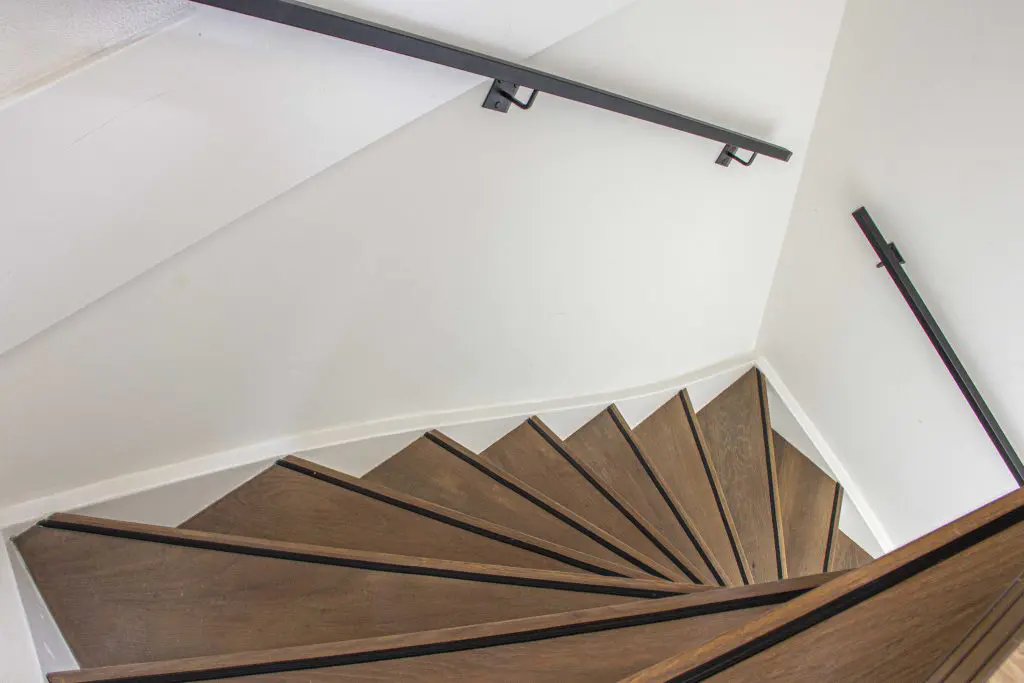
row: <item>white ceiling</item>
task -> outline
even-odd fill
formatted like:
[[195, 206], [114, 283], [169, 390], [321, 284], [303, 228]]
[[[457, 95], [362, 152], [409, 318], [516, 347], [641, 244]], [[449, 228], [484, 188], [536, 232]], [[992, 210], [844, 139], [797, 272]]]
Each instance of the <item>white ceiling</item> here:
[[[219, 12], [205, 12], [27, 100], [0, 117], [0, 147], [17, 150], [22, 171], [0, 180], [4, 269], [18, 286], [0, 291], [0, 330], [8, 347], [113, 289], [107, 297], [0, 357], [0, 436], [11, 458], [0, 464], [0, 503], [9, 503], [284, 435], [401, 415], [582, 395], [664, 379], [753, 349], [843, 7], [843, 1], [642, 0], [562, 40], [532, 60], [531, 64], [775, 140], [795, 150], [792, 164], [760, 159], [751, 169], [716, 167], [718, 144], [544, 95], [531, 111], [499, 115], [479, 108], [487, 85], [435, 67]], [[494, 29], [530, 27], [536, 49], [559, 38], [538, 16], [557, 18], [560, 33], [612, 8], [589, 2], [537, 3], [508, 3]], [[460, 20], [498, 11], [466, 1]]]

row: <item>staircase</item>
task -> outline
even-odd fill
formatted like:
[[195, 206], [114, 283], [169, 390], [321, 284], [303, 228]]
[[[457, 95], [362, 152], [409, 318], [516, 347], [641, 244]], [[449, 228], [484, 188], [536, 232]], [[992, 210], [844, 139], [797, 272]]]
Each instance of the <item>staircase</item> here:
[[[53, 515], [15, 539], [17, 548], [82, 670], [49, 674], [51, 683], [233, 681], [289, 683], [340, 681], [954, 681], [985, 680], [1013, 653], [1024, 616], [1024, 498], [1018, 491], [876, 561], [838, 529], [843, 489], [771, 427], [764, 376], [752, 369], [697, 413], [683, 390], [633, 429], [612, 405], [564, 441], [535, 416], [478, 454], [436, 431], [425, 435], [359, 479], [295, 456], [283, 459], [175, 528], [65, 514]], [[999, 680], [1021, 680], [1004, 667]]]

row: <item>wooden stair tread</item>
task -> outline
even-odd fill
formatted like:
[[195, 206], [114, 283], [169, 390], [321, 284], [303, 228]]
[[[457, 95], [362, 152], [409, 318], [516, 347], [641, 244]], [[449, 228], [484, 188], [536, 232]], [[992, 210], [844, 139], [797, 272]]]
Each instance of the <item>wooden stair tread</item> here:
[[558, 449], [558, 437], [548, 430], [538, 418], [531, 418], [481, 453], [481, 459], [513, 475], [547, 495], [609, 534], [627, 554], [640, 562], [640, 566], [653, 568], [663, 576], [680, 576], [669, 558], [665, 555], [573, 465], [565, 451]]
[[[836, 532], [842, 497], [842, 488], [782, 436], [773, 431], [774, 447], [777, 466], [779, 490], [786, 548], [787, 564], [790, 576], [804, 576], [822, 572], [829, 568], [830, 541], [835, 546], [835, 539], [830, 537]], [[848, 570], [855, 567], [841, 567]]]
[[[387, 460], [365, 475], [364, 479], [508, 528], [620, 565], [622, 559], [610, 550], [548, 510], [562, 507], [509, 474], [498, 470], [438, 432], [431, 432]], [[547, 504], [547, 510], [516, 490], [529, 492], [534, 500], [543, 499]]]
[[[637, 450], [639, 444], [615, 407], [611, 406], [600, 413], [566, 440], [566, 446], [573, 456], [586, 463], [607, 486], [637, 511], [668, 544], [666, 549], [679, 567], [693, 579], [703, 583], [715, 583], [715, 570], [710, 563], [706, 549], [701, 549], [688, 534], [670, 505], [662, 495], [644, 463], [645, 454]], [[654, 467], [649, 461], [645, 464], [650, 468]]]
[[763, 379], [757, 369], [752, 369], [734, 383], [698, 412], [698, 420], [708, 447], [708, 453], [716, 467], [728, 505], [734, 519], [739, 540], [750, 566], [753, 582], [774, 581], [787, 576], [781, 510], [777, 494], [777, 479]]
[[991, 605], [1024, 569], [1024, 488], [1014, 492], [812, 592], [795, 599], [702, 646], [676, 656], [627, 679], [632, 683], [651, 683], [680, 680], [763, 681], [923, 681], [963, 639]]
[[[290, 458], [256, 476], [181, 525], [184, 528], [359, 550], [521, 567], [567, 571], [586, 571], [576, 565], [544, 553], [559, 553], [559, 547], [395, 491], [360, 480], [298, 458]], [[593, 558], [593, 573], [642, 576], [630, 567]]]
[[[837, 577], [831, 574], [766, 585], [697, 592], [691, 595], [632, 602], [547, 615], [391, 636], [206, 657], [54, 673], [50, 683], [109, 683], [113, 682], [163, 680], [173, 676], [175, 681], [216, 680], [229, 671], [234, 676], [257, 675], [271, 666], [277, 674], [292, 671], [307, 675], [317, 675], [316, 668], [358, 666], [367, 660], [385, 660], [406, 657], [420, 658], [461, 651], [496, 652], [498, 647], [554, 640], [584, 639], [615, 628], [623, 633], [670, 622], [686, 625], [692, 630], [696, 620], [745, 611], [748, 618], [774, 605], [784, 603]], [[622, 643], [596, 652], [595, 657], [618, 656]], [[508, 671], [506, 681], [522, 678]], [[267, 680], [242, 677], [231, 680]], [[368, 672], [365, 667], [353, 671]], [[461, 679], [466, 676], [446, 676]]]
[[856, 569], [866, 565], [873, 561], [872, 557], [843, 532], [839, 531], [835, 535], [829, 570], [834, 571]]
[[709, 550], [719, 562], [731, 585], [750, 583], [746, 561], [736, 536], [735, 527], [713, 463], [699, 441], [702, 437], [687, 394], [683, 391], [673, 397], [634, 429], [646, 452], [662, 474], [667, 485], [686, 508], [702, 536]]
[[80, 664], [89, 667], [194, 657], [403, 633], [606, 605], [685, 591], [687, 586], [658, 581], [645, 581], [384, 555], [66, 515], [58, 515], [20, 536], [16, 542], [35, 581]]

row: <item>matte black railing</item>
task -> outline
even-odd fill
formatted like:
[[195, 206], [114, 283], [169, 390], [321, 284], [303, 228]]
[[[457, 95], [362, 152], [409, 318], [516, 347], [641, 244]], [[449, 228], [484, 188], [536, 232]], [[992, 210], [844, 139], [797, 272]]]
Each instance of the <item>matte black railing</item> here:
[[[494, 79], [492, 86], [483, 104], [484, 109], [506, 113], [512, 104], [522, 109], [530, 109], [539, 91], [691, 134], [725, 144], [715, 161], [720, 165], [728, 167], [733, 160], [748, 167], [758, 154], [787, 162], [793, 153], [777, 145], [696, 119], [551, 74], [456, 46], [302, 3], [288, 0], [192, 0], [198, 3], [349, 41]], [[527, 102], [515, 98], [519, 87], [534, 90]], [[745, 161], [735, 154], [741, 149], [752, 155]]]
[[886, 269], [939, 355], [1019, 486], [1024, 486], [1024, 465], [1004, 432], [918, 292], [902, 266], [905, 262], [894, 243], [887, 242], [866, 209], [862, 206], [853, 213], [854, 218], [881, 261], [878, 266]]

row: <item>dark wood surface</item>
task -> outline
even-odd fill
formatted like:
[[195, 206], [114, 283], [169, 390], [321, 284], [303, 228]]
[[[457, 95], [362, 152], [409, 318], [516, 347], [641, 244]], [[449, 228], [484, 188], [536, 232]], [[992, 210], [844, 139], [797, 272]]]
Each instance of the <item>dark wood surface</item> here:
[[[627, 602], [637, 597], [594, 592], [600, 590], [631, 591], [635, 585], [656, 586], [669, 592], [687, 589], [679, 584], [522, 569], [375, 554], [117, 522], [105, 528], [149, 532], [167, 542], [142, 541], [60, 529], [35, 527], [16, 540], [35, 581], [80, 664], [89, 667], [240, 652], [426, 630]], [[304, 557], [304, 561], [190, 547], [173, 542], [219, 542], [263, 552], [285, 551]], [[561, 588], [541, 588], [516, 584], [530, 576]], [[349, 562], [349, 566], [316, 563], [316, 558]], [[63, 514], [59, 519], [94, 521]]]
[[830, 570], [837, 571], [855, 569], [872, 562], [873, 558], [842, 531], [838, 531], [834, 537]]
[[[359, 479], [293, 456], [263, 473], [233, 491], [182, 525], [186, 528], [378, 552], [563, 571], [581, 571], [582, 555], [555, 544]], [[586, 556], [595, 566], [591, 573], [651, 578], [629, 565]]]
[[609, 488], [626, 501], [664, 538], [678, 565], [681, 564], [702, 583], [716, 583], [696, 546], [691, 541], [645, 469], [613, 413], [614, 406], [600, 413], [566, 440], [566, 447], [574, 457], [587, 464], [605, 484]]
[[560, 444], [558, 437], [538, 418], [531, 418], [484, 451], [480, 457], [485, 461], [515, 476], [539, 490], [607, 533], [609, 541], [613, 542], [627, 554], [639, 560], [642, 566], [652, 567], [663, 576], [670, 577], [677, 573], [670, 560], [568, 460], [565, 454], [552, 444]]
[[625, 603], [534, 617], [352, 641], [339, 642], [189, 659], [56, 673], [51, 675], [51, 683], [102, 683], [132, 681], [144, 676], [196, 675], [202, 672], [208, 675], [241, 667], [272, 664], [285, 669], [328, 658], [385, 658], [428, 652], [434, 653], [470, 648], [489, 648], [497, 638], [508, 644], [553, 637], [588, 634], [611, 628], [624, 628], [663, 621], [690, 619], [694, 617], [778, 604], [822, 585], [839, 575], [830, 574], [781, 582], [721, 590], [706, 590], [683, 596]]
[[[793, 600], [704, 645], [681, 653], [626, 680], [632, 683], [652, 683], [674, 680], [699, 666], [737, 652], [747, 644], [768, 637], [848, 596], [875, 596], [843, 604], [845, 609], [749, 658], [743, 659], [712, 679], [716, 681], [892, 681], [909, 682], [925, 680], [985, 612], [999, 594], [1024, 568], [1024, 523], [1018, 522], [1024, 501], [1024, 489], [1020, 489], [817, 589]], [[929, 567], [913, 575], [905, 569]], [[940, 553], [958, 552], [940, 561]], [[887, 585], [880, 594], [870, 587]]]
[[[611, 562], [619, 564], [620, 558], [606, 547], [502, 483], [498, 479], [514, 480], [517, 485], [548, 501], [553, 509], [563, 507], [510, 474], [496, 471], [494, 467], [439, 433], [431, 432], [432, 437], [460, 450], [460, 458], [435, 441], [424, 436], [365, 475], [362, 479], [380, 484], [496, 524]], [[496, 473], [498, 478], [489, 474], [487, 470]], [[468, 461], [475, 461], [480, 466], [475, 466]]]
[[778, 488], [780, 496], [788, 569], [791, 576], [803, 576], [819, 573], [826, 567], [826, 556], [830, 534], [833, 529], [833, 514], [837, 492], [837, 484], [802, 453], [780, 435], [773, 431], [774, 446], [779, 480]]
[[717, 559], [730, 585], [742, 585], [750, 582], [744, 580], [744, 558], [736, 534], [728, 504], [718, 485], [718, 475], [711, 460], [703, 455], [698, 439], [700, 435], [696, 428], [696, 416], [692, 414], [687, 395], [683, 392], [674, 396], [634, 430], [648, 456], [661, 473], [667, 485], [687, 510], [712, 555]]
[[716, 467], [728, 505], [734, 519], [738, 536], [749, 564], [753, 582], [774, 581], [787, 575], [784, 557], [785, 549], [784, 540], [779, 537], [782, 532], [781, 507], [777, 498], [773, 499], [776, 489], [777, 476], [771, 439], [766, 440], [767, 402], [761, 398], [761, 379], [757, 370], [753, 368], [698, 412], [698, 420], [708, 448], [708, 453]]

